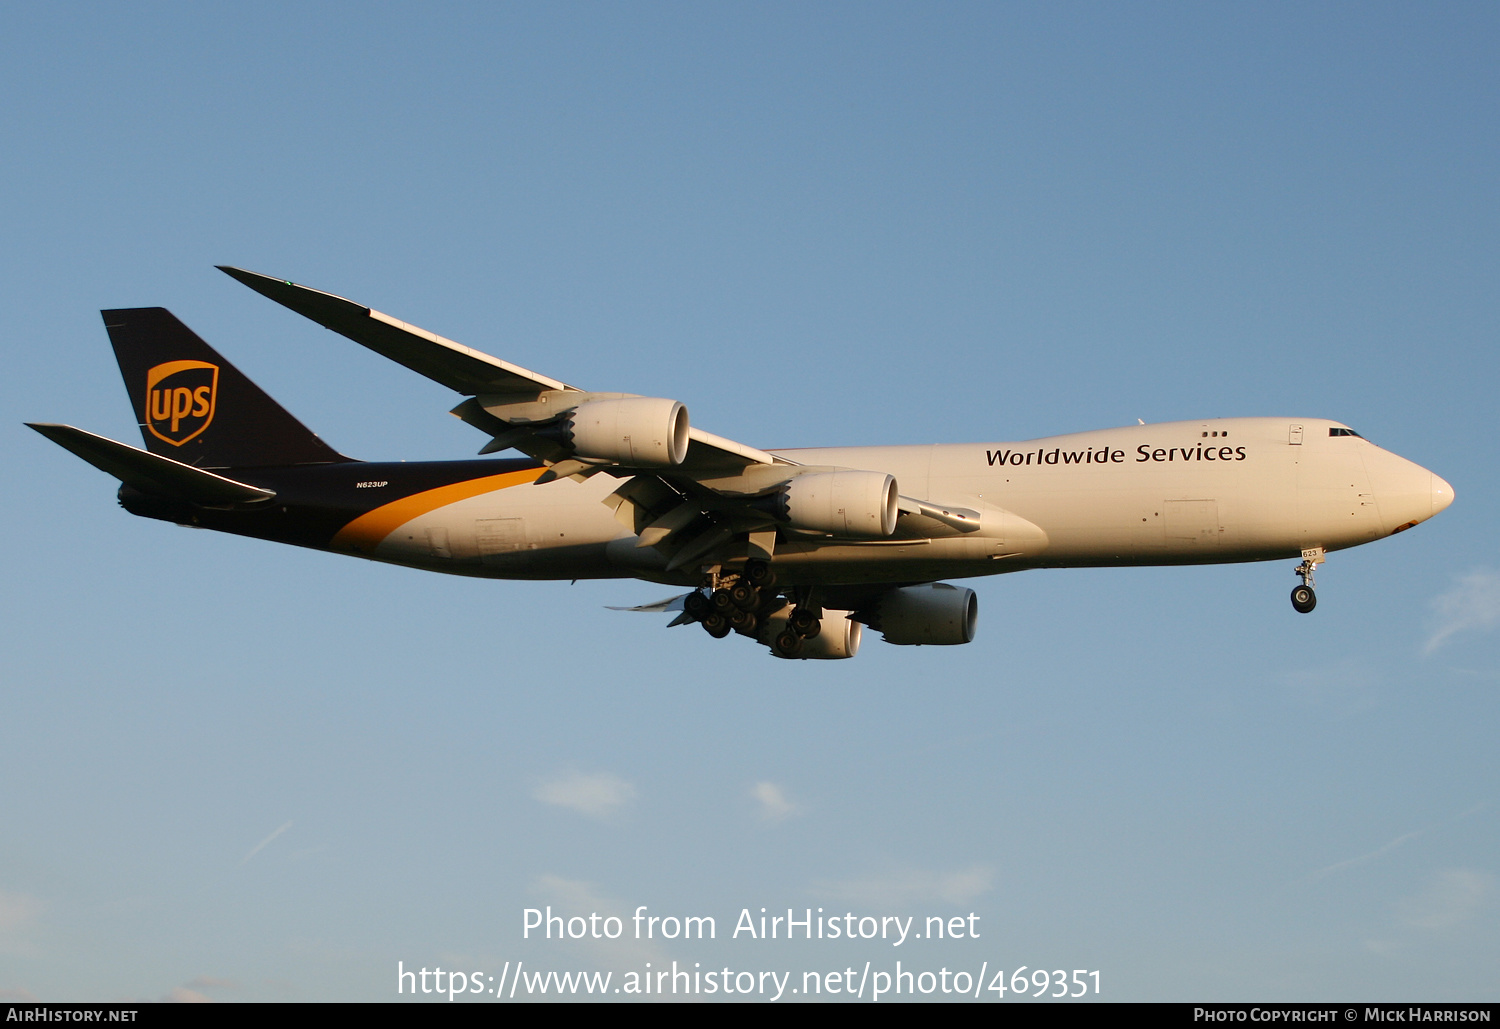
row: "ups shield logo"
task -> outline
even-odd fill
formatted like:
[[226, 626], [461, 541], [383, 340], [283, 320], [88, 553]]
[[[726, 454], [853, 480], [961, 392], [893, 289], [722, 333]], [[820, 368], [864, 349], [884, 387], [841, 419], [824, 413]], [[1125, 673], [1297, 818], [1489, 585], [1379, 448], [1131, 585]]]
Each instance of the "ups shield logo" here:
[[214, 418], [219, 367], [203, 361], [180, 360], [163, 363], [152, 368], [147, 373], [146, 406], [146, 426], [154, 436], [174, 446], [180, 446], [204, 432]]

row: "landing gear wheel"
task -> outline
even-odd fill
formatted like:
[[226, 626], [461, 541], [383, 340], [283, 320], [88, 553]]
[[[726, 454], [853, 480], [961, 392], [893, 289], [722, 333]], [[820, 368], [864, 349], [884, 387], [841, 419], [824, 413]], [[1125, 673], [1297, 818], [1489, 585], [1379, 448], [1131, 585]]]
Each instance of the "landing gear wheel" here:
[[803, 639], [793, 631], [788, 629], [776, 635], [771, 648], [777, 656], [785, 658], [794, 658], [799, 655], [803, 645]]
[[1295, 610], [1299, 613], [1306, 614], [1311, 612], [1316, 606], [1316, 596], [1313, 589], [1305, 585], [1294, 588], [1291, 594], [1291, 602]]
[[728, 615], [728, 623], [732, 629], [745, 635], [754, 635], [759, 621], [754, 613], [737, 608]]
[[721, 639], [728, 635], [731, 629], [728, 619], [722, 613], [714, 612], [705, 617], [701, 623], [708, 634], [717, 639]]
[[708, 615], [712, 613], [713, 609], [708, 597], [701, 592], [692, 592], [684, 599], [684, 612], [698, 621], [703, 621]]
[[821, 619], [815, 612], [800, 608], [794, 610], [789, 620], [790, 628], [804, 639], [814, 639], [821, 633]]
[[759, 597], [757, 589], [742, 578], [731, 586], [728, 591], [731, 600], [735, 606], [742, 610], [753, 611], [758, 605]]
[[775, 574], [768, 562], [761, 560], [751, 560], [746, 563], [742, 578], [754, 587], [767, 587], [773, 585], [776, 580]]
[[715, 611], [728, 617], [728, 613], [736, 607], [732, 597], [728, 589], [721, 588], [714, 591], [710, 598], [710, 603]]

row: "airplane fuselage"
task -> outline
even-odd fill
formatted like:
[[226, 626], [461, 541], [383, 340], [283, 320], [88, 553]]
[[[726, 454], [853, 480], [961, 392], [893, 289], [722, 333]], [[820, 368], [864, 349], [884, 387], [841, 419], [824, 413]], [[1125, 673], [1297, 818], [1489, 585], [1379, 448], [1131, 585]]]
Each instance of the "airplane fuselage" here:
[[[1453, 490], [1434, 474], [1355, 435], [1340, 423], [1306, 418], [1236, 418], [1131, 426], [1020, 442], [787, 450], [774, 453], [800, 465], [830, 465], [890, 473], [906, 495], [936, 498], [980, 514], [978, 530], [855, 540], [783, 531], [774, 559], [782, 583], [827, 585], [920, 582], [1045, 567], [1214, 563], [1294, 558], [1313, 547], [1331, 551], [1366, 543], [1416, 525], [1448, 505]], [[620, 482], [607, 474], [535, 484], [546, 468], [535, 460], [501, 460], [407, 463], [366, 462], [238, 471], [238, 479], [276, 492], [274, 505], [238, 510], [143, 509], [143, 499], [121, 498], [136, 513], [431, 570], [482, 577], [532, 579], [632, 577], [691, 586], [702, 577], [696, 566], [666, 572], [666, 557], [639, 541], [605, 501]]]

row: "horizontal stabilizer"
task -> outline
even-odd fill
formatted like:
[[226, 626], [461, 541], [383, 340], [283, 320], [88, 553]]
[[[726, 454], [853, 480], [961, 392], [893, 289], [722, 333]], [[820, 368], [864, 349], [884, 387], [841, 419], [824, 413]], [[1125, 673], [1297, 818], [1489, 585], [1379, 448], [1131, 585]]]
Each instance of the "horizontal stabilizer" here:
[[220, 270], [270, 299], [378, 353], [462, 394], [527, 394], [541, 391], [574, 389], [565, 383], [511, 364], [338, 296], [232, 266], [218, 266]]
[[41, 423], [27, 423], [31, 428], [96, 467], [144, 493], [168, 496], [204, 506], [219, 507], [267, 501], [276, 497], [274, 492], [240, 482], [114, 441], [71, 426]]

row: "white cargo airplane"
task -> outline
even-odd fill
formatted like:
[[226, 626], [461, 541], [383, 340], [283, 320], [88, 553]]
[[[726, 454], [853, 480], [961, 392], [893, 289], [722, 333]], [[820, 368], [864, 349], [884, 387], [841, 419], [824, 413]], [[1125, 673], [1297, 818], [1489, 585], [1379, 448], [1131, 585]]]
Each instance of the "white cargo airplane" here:
[[241, 269], [224, 267], [227, 274], [277, 302], [468, 397], [451, 412], [489, 436], [481, 456], [513, 448], [526, 458], [407, 463], [358, 462], [331, 449], [167, 311], [157, 308], [102, 311], [142, 432], [145, 452], [62, 424], [31, 427], [121, 481], [120, 504], [139, 515], [455, 574], [510, 579], [636, 578], [691, 588], [686, 595], [631, 610], [680, 612], [672, 625], [696, 622], [716, 638], [737, 631], [786, 658], [851, 658], [867, 625], [893, 644], [960, 644], [974, 639], [976, 594], [938, 580], [1039, 568], [1220, 563], [1300, 558], [1292, 603], [1303, 614], [1314, 608], [1313, 571], [1327, 553], [1404, 531], [1445, 509], [1454, 498], [1448, 482], [1336, 422], [1309, 418], [1231, 418], [1132, 426], [1012, 443], [762, 451], [697, 429], [680, 401], [580, 389], [500, 360], [336, 296]]

